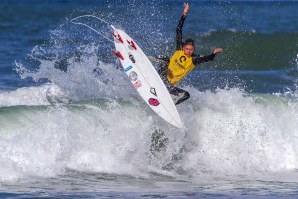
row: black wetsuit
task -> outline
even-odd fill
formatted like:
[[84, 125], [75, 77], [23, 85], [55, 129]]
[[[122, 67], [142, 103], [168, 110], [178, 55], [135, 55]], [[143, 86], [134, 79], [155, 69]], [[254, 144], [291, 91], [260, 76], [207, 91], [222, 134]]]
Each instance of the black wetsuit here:
[[[158, 71], [160, 75], [171, 95], [173, 95], [179, 98], [175, 103], [176, 105], [188, 99], [190, 96], [188, 92], [175, 86], [170, 84], [167, 78], [167, 72], [168, 66], [170, 59], [169, 57], [158, 57], [156, 58], [162, 60], [164, 64], [161, 64], [159, 71]], [[182, 50], [184, 44], [182, 40], [182, 30], [183, 26], [186, 16], [182, 15], [176, 30], [176, 51], [178, 50]], [[214, 52], [213, 54], [206, 56], [202, 56], [193, 54], [192, 56], [193, 60], [192, 60], [194, 65], [209, 61], [214, 59], [215, 55]]]

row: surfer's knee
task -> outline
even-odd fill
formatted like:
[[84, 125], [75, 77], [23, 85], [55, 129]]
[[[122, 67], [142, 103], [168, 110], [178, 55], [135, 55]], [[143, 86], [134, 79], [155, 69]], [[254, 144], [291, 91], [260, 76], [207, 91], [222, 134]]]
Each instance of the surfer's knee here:
[[184, 93], [183, 97], [182, 97], [174, 104], [177, 105], [185, 101], [190, 98], [190, 94], [186, 91], [184, 91]]
[[184, 97], [185, 99], [186, 100], [190, 98], [190, 96], [189, 92], [185, 91]]

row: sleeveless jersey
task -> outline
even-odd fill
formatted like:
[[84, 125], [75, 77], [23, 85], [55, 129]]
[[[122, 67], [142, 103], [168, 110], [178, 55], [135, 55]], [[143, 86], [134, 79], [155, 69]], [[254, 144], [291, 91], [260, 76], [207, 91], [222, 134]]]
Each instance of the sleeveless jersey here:
[[193, 62], [193, 58], [192, 57], [188, 57], [185, 55], [183, 50], [177, 50], [170, 59], [167, 72], [167, 78], [170, 84], [174, 85], [176, 84], [184, 78], [190, 71], [194, 69], [195, 66]]

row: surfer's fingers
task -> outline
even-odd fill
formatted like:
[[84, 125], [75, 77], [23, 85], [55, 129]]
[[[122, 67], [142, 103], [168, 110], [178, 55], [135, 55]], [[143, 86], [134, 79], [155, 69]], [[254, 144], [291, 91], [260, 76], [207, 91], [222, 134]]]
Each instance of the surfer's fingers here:
[[186, 15], [188, 12], [189, 8], [189, 4], [187, 3], [182, 4], [184, 5], [183, 15]]
[[216, 54], [222, 52], [222, 48], [215, 48], [214, 50], [214, 54]]

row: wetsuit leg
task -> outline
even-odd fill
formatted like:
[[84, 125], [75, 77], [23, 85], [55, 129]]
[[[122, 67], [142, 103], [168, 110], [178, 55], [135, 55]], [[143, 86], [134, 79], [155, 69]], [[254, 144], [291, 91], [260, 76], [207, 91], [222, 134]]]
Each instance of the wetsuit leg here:
[[172, 96], [173, 100], [174, 101], [176, 105], [181, 103], [186, 100], [190, 98], [190, 94], [186, 91], [177, 87], [170, 85], [167, 79], [166, 71], [167, 67], [167, 63], [165, 64], [161, 64], [159, 69], [158, 72], [165, 85], [169, 92]]
[[175, 96], [176, 100], [175, 99], [173, 100], [177, 102], [174, 103], [177, 105], [190, 98], [190, 94], [186, 91], [177, 87], [171, 86], [167, 86], [168, 90], [169, 90], [170, 94]]

